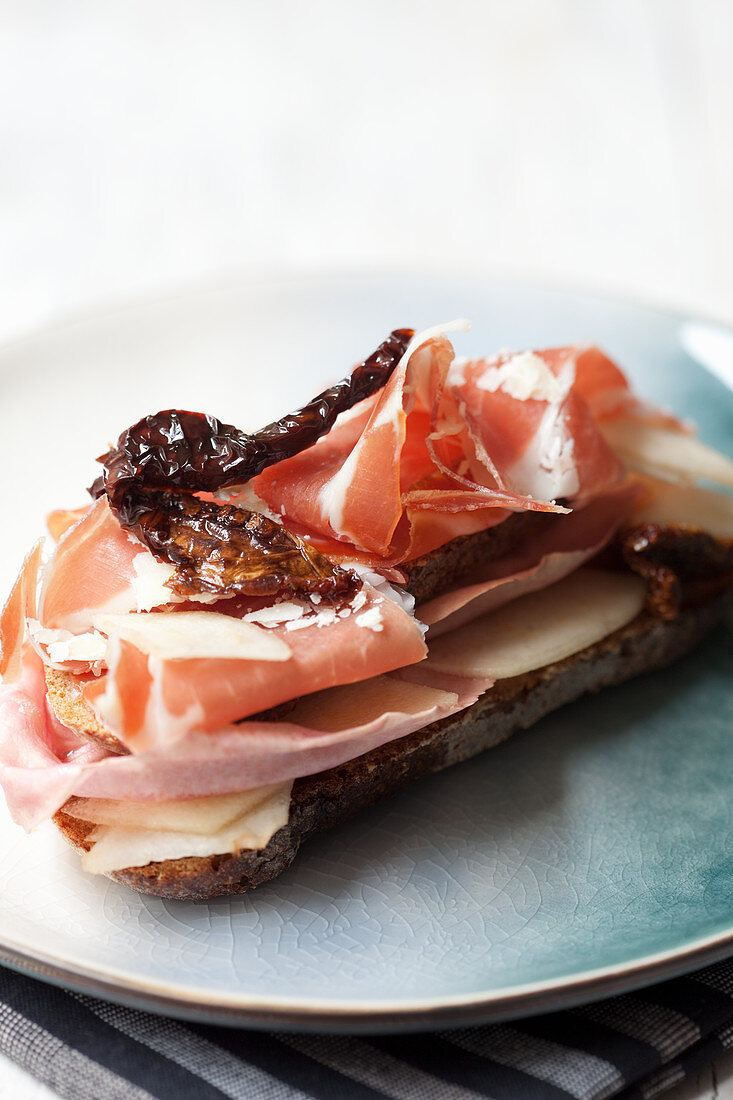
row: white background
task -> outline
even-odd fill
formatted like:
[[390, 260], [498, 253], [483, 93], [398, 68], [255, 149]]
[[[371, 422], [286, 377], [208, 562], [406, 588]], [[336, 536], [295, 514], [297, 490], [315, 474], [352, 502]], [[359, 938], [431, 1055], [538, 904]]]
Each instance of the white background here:
[[[728, 0], [432, 0], [106, 0], [0, 2], [0, 341], [93, 305], [233, 272], [425, 270], [525, 274], [548, 281], [600, 288], [733, 320], [733, 4]], [[0, 1060], [0, 1097], [41, 1096], [6, 1066]]]
[[229, 270], [403, 269], [512, 271], [678, 304], [733, 320], [733, 4], [726, 0], [192, 0], [2, 0], [0, 9], [0, 340], [60, 313]]

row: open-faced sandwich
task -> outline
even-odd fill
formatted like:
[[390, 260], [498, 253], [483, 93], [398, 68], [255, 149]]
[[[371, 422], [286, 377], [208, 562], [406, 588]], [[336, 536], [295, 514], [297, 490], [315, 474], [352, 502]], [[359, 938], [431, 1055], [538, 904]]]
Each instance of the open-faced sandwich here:
[[130, 427], [104, 456], [90, 505], [48, 517], [54, 548], [33, 547], [6, 604], [0, 625], [0, 778], [13, 819], [28, 830], [50, 817], [82, 854], [83, 867], [144, 892], [180, 899], [244, 891], [281, 873], [310, 834], [336, 824], [422, 775], [474, 755], [577, 696], [667, 664], [685, 653], [722, 616], [733, 586], [733, 497], [696, 482], [733, 486], [733, 462], [697, 441], [690, 426], [636, 398], [620, 369], [595, 347], [567, 347], [458, 362], [446, 332], [466, 325], [460, 322], [420, 334], [398, 329], [345, 379], [301, 409], [251, 435], [203, 414], [168, 409]]

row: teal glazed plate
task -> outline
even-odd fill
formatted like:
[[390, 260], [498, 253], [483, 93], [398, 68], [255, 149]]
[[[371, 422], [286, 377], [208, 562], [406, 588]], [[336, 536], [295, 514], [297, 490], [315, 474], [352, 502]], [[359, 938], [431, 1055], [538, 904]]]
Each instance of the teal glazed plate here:
[[[695, 653], [672, 668], [573, 703], [485, 755], [424, 780], [338, 829], [307, 842], [290, 870], [251, 894], [200, 904], [139, 897], [116, 883], [83, 874], [77, 857], [49, 824], [28, 837], [0, 813], [0, 961], [53, 982], [136, 1006], [193, 1019], [302, 1030], [385, 1031], [508, 1018], [598, 997], [687, 971], [733, 951], [733, 623], [725, 622]], [[395, 326], [423, 327], [459, 316], [472, 318], [473, 331], [455, 338], [457, 354], [597, 341], [629, 371], [639, 392], [697, 421], [704, 439], [731, 454], [733, 445], [733, 334], [718, 326], [588, 294], [477, 280], [397, 276], [388, 278], [338, 277], [215, 286], [109, 311], [60, 325], [0, 349], [0, 444], [4, 524], [0, 571], [3, 592], [50, 508], [79, 505], [95, 473], [93, 459], [124, 428], [145, 413], [172, 406], [205, 410], [251, 429], [298, 405], [368, 352]]]

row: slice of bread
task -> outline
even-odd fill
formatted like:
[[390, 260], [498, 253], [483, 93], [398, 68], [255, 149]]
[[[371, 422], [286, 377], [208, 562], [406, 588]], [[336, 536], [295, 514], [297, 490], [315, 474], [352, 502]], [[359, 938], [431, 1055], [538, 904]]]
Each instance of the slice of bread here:
[[[696, 607], [683, 609], [673, 621], [663, 621], [644, 612], [628, 625], [580, 653], [530, 673], [499, 682], [468, 709], [330, 770], [294, 782], [288, 824], [279, 830], [264, 848], [207, 857], [189, 857], [111, 872], [110, 877], [138, 892], [179, 899], [206, 899], [225, 894], [242, 893], [277, 876], [293, 861], [302, 843], [311, 835], [342, 823], [362, 809], [400, 790], [420, 777], [471, 757], [535, 723], [548, 713], [590, 691], [595, 691], [669, 664], [690, 650], [720, 619], [731, 604], [731, 594], [726, 598], [718, 597]], [[60, 810], [53, 819], [66, 838], [79, 849], [87, 851], [93, 845], [88, 838], [95, 826]]]

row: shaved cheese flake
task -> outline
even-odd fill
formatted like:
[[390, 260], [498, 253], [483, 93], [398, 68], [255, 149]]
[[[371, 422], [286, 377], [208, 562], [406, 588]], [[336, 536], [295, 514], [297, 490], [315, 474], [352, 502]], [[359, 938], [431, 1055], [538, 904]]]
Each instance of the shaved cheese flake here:
[[273, 661], [287, 661], [291, 655], [290, 649], [280, 638], [258, 626], [217, 612], [185, 611], [171, 613], [161, 612], [121, 615], [102, 615], [94, 617], [94, 627], [109, 635], [128, 641], [142, 652], [162, 660], [219, 659], [235, 659]]
[[148, 611], [155, 607], [167, 605], [175, 598], [172, 590], [165, 584], [176, 574], [175, 566], [157, 561], [150, 552], [142, 552], [133, 559], [133, 568], [136, 576], [131, 580], [131, 585], [136, 601], [138, 611]]
[[490, 676], [497, 680], [517, 676], [566, 658], [594, 644], [631, 621], [643, 608], [646, 588], [642, 579], [630, 573], [615, 573], [592, 569], [581, 569], [544, 590], [524, 596], [507, 605], [437, 639], [431, 646], [426, 666], [441, 672], [467, 676]]
[[608, 442], [626, 464], [633, 468], [664, 478], [687, 482], [703, 479], [733, 488], [733, 462], [730, 458], [702, 443], [693, 436], [686, 433], [622, 418], [615, 418], [601, 424], [602, 430]]
[[357, 616], [356, 622], [359, 627], [368, 629], [374, 632], [379, 632], [383, 630], [382, 615], [379, 606], [371, 606], [368, 610]]
[[517, 400], [538, 400], [559, 404], [567, 397], [574, 378], [574, 371], [555, 376], [543, 359], [532, 351], [526, 351], [511, 355], [502, 365], [489, 365], [483, 373], [477, 383], [478, 388], [490, 392], [501, 390]]
[[640, 501], [629, 517], [630, 523], [683, 524], [698, 528], [717, 538], [733, 538], [733, 496], [702, 489], [690, 485], [658, 480], [645, 482], [651, 493]]
[[291, 602], [282, 602], [282, 603], [264, 607], [258, 610], [243, 615], [243, 621], [255, 623], [266, 626], [273, 626], [300, 619], [304, 615], [305, 609], [304, 605]]
[[452, 707], [458, 702], [458, 696], [453, 693], [383, 675], [352, 684], [327, 689], [301, 698], [287, 718], [289, 723], [326, 732], [336, 732], [367, 724], [390, 714], [419, 714], [437, 707]]
[[94, 843], [90, 851], [81, 857], [85, 871], [102, 874], [125, 868], [144, 866], [148, 863], [190, 857], [204, 857], [225, 853], [233, 853], [241, 849], [256, 850], [265, 846], [274, 834], [288, 822], [291, 782], [279, 785], [264, 802], [227, 824], [219, 831], [209, 836], [193, 833], [128, 828], [100, 825], [89, 836]]
[[138, 802], [115, 799], [73, 797], [64, 807], [64, 812], [83, 821], [131, 829], [189, 833], [205, 836], [213, 836], [225, 827], [255, 809], [280, 790], [280, 785], [273, 785], [244, 792], [173, 801]]
[[28, 619], [28, 627], [32, 641], [45, 647], [51, 663], [56, 664], [72, 661], [95, 663], [105, 661], [108, 642], [106, 637], [96, 632], [88, 632], [76, 635], [62, 628], [56, 629], [44, 628], [36, 619]]

